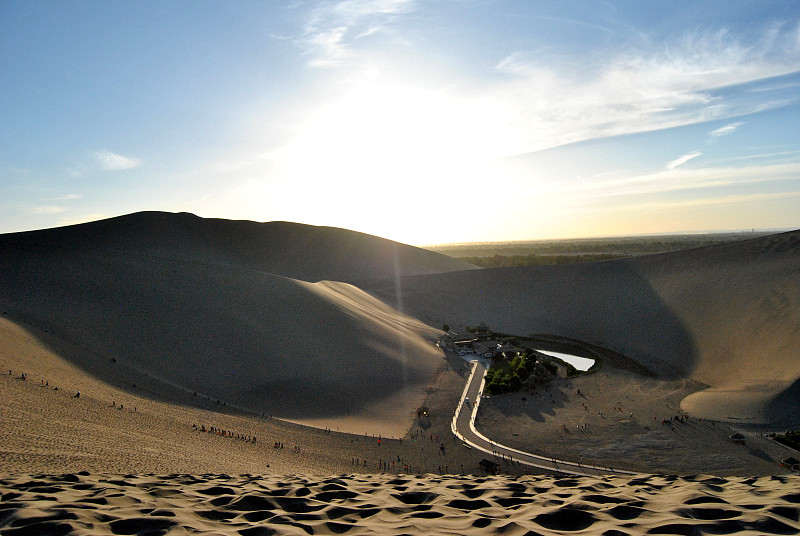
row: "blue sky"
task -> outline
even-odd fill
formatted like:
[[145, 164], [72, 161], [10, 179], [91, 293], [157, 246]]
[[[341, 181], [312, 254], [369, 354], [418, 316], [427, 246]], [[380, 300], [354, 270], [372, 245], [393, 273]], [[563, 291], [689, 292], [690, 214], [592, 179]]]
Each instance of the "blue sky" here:
[[0, 11], [0, 233], [51, 227], [146, 210], [187, 211], [203, 216], [262, 221], [284, 220], [349, 228], [413, 244], [739, 229], [800, 227], [800, 9], [794, 1], [644, 2], [347, 0], [326, 2], [70, 2], [4, 1]]

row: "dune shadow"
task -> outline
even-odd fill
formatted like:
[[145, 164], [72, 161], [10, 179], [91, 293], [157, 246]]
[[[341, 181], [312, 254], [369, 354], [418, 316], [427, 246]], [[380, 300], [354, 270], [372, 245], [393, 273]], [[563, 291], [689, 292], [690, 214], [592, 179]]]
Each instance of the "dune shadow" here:
[[771, 463], [777, 462], [767, 453], [761, 449], [749, 449], [749, 455], [757, 457]]
[[[245, 228], [229, 222], [223, 225], [184, 215], [177, 217], [139, 215], [105, 224], [51, 231], [0, 236], [1, 309], [10, 317], [57, 335], [77, 348], [69, 358], [84, 370], [124, 389], [133, 385], [191, 403], [193, 393], [250, 407], [253, 411], [292, 411], [295, 417], [322, 417], [354, 411], [412, 385], [430, 381], [430, 359], [410, 352], [401, 359], [387, 358], [398, 346], [388, 333], [378, 334], [287, 278], [269, 274], [266, 267], [282, 274], [329, 275], [362, 282], [360, 288], [432, 326], [466, 326], [484, 322], [494, 331], [524, 336], [549, 334], [595, 345], [629, 358], [662, 378], [682, 378], [697, 371], [700, 355], [697, 336], [703, 338], [705, 349], [720, 336], [712, 330], [694, 332], [686, 323], [686, 310], [675, 311], [676, 303], [703, 321], [718, 313], [716, 306], [746, 288], [768, 310], [777, 304], [790, 312], [796, 303], [790, 291], [762, 296], [755, 268], [740, 278], [738, 259], [745, 258], [760, 267], [770, 255], [786, 255], [780, 273], [794, 273], [798, 235], [731, 246], [643, 258], [569, 265], [471, 270], [389, 278], [396, 246], [383, 244], [381, 269], [370, 269], [370, 240], [330, 230], [290, 251], [309, 255], [294, 258], [277, 250], [312, 231], [285, 225], [258, 244], [258, 255], [248, 253], [248, 240], [261, 236], [262, 228], [247, 225], [246, 240], [229, 236], [233, 230]], [[767, 415], [776, 422], [788, 422], [800, 414], [800, 379], [768, 402]], [[335, 237], [352, 255], [325, 246], [327, 272], [286, 271], [297, 265], [313, 266], [312, 244]], [[797, 340], [788, 328], [778, 322], [777, 336]], [[133, 226], [135, 232], [127, 247], [119, 242]], [[727, 365], [717, 357], [708, 367], [712, 372]], [[531, 410], [531, 419], [543, 418], [545, 410]], [[719, 266], [728, 267], [724, 281], [716, 271]], [[436, 269], [458, 269], [446, 261]], [[404, 273], [417, 273], [409, 260]], [[744, 309], [749, 301], [728, 301]], [[178, 227], [163, 232], [164, 221]]]
[[144, 395], [230, 412], [242, 411], [294, 418], [321, 418], [352, 414], [413, 384], [426, 385], [432, 368], [411, 352], [405, 360], [390, 357], [399, 345], [393, 335], [373, 331], [289, 279], [240, 268], [148, 257], [7, 247], [0, 243], [0, 265], [4, 286], [0, 303], [9, 318], [47, 332], [52, 350], [90, 374], [120, 388]]
[[[495, 331], [524, 337], [549, 334], [597, 345], [632, 359], [663, 377], [676, 377], [693, 369], [698, 354], [690, 331], [660, 297], [635, 264], [624, 260], [556, 266], [535, 266], [516, 268], [501, 268], [407, 277], [402, 280], [402, 301], [406, 312], [433, 325], [468, 326], [483, 322]], [[365, 289], [388, 303], [396, 302], [395, 284], [372, 282]]]
[[489, 399], [492, 407], [505, 417], [524, 416], [536, 422], [545, 422], [550, 417], [554, 417], [557, 410], [567, 406], [571, 401], [571, 396], [565, 388], [549, 386], [551, 387], [540, 387], [532, 391], [526, 390], [516, 393], [494, 396]]
[[[796, 231], [736, 243], [619, 260], [569, 265], [487, 269], [403, 278], [402, 283], [404, 311], [433, 325], [473, 326], [482, 322], [495, 332], [531, 337], [543, 334], [567, 338], [610, 350], [641, 365], [662, 379], [690, 378], [713, 387], [724, 384], [726, 393], [756, 388], [765, 393], [763, 406], [730, 403], [730, 419], [747, 420], [766, 416], [771, 422], [797, 426], [800, 410], [800, 389], [795, 355], [799, 347], [795, 327], [800, 316], [800, 297], [796, 269], [800, 255], [800, 232]], [[393, 304], [395, 285], [373, 282], [366, 290]], [[699, 405], [692, 410], [713, 419], [719, 412]], [[760, 384], [753, 386], [750, 367], [758, 363]], [[779, 390], [787, 381], [793, 382], [787, 390]]]
[[774, 427], [792, 428], [799, 425], [798, 416], [800, 416], [800, 379], [798, 379], [769, 402], [766, 408], [765, 414]]

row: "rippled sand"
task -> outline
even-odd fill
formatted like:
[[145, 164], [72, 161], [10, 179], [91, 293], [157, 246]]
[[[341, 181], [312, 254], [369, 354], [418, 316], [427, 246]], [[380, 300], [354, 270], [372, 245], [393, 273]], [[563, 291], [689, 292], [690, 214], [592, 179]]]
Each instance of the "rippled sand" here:
[[165, 476], [73, 473], [62, 475], [14, 475], [0, 479], [0, 531], [5, 536], [28, 534], [219, 534], [242, 535], [295, 534], [555, 534], [577, 532], [596, 534], [797, 534], [800, 529], [800, 477], [723, 478], [706, 476], [680, 477], [601, 478], [416, 476], [346, 474], [337, 476], [179, 475]]

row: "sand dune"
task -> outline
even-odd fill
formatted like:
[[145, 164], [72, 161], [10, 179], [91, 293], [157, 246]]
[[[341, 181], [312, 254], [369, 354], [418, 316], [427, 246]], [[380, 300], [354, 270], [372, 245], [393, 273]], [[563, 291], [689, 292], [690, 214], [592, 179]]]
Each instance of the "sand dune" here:
[[[374, 239], [335, 230], [291, 226], [280, 247], [256, 240], [272, 227], [240, 222], [210, 222], [187, 215], [144, 214], [69, 230], [0, 236], [0, 401], [0, 532], [5, 536], [32, 534], [498, 534], [794, 534], [800, 532], [800, 481], [777, 463], [789, 450], [752, 432], [741, 446], [726, 439], [730, 428], [692, 418], [678, 424], [652, 424], [682, 404], [696, 414], [751, 420], [790, 420], [797, 414], [798, 232], [742, 244], [618, 262], [551, 268], [441, 272], [465, 267], [382, 242], [375, 262], [369, 255]], [[440, 353], [433, 345], [438, 325], [481, 322], [512, 333], [550, 333], [595, 343], [632, 357], [657, 373], [645, 381], [616, 357], [598, 374], [553, 382], [546, 390], [488, 399], [477, 423], [485, 434], [519, 448], [645, 471], [711, 472], [724, 476], [534, 477], [520, 461], [495, 458], [505, 476], [485, 477], [478, 463], [486, 454], [460, 444], [448, 428], [469, 367], [458, 356]], [[255, 234], [230, 248], [228, 230], [248, 228]], [[589, 424], [580, 435], [558, 427], [558, 422]], [[270, 414], [329, 428], [333, 432], [270, 418]], [[335, 280], [341, 273], [358, 275], [358, 286]], [[424, 402], [431, 414], [415, 418], [414, 409]], [[164, 220], [174, 225], [158, 237]], [[711, 387], [698, 392], [698, 380]]]
[[[81, 350], [31, 327], [26, 329], [0, 316], [0, 473], [58, 473], [82, 471], [121, 473], [174, 473], [285, 474], [289, 473], [336, 474], [345, 472], [412, 471], [419, 473], [446, 471], [446, 466], [466, 472], [477, 472], [482, 455], [449, 440], [446, 451], [441, 450], [433, 434], [444, 438], [455, 399], [446, 399], [423, 434], [405, 441], [378, 436], [384, 421], [375, 417], [359, 421], [356, 435], [336, 432], [336, 421], [325, 422], [332, 430], [303, 426], [282, 420], [246, 414], [231, 414], [230, 409], [203, 398], [186, 398], [191, 405], [163, 401], [141, 387], [121, 389], [101, 381], [60, 356]], [[452, 374], [445, 375], [453, 385], [452, 394], [456, 399], [464, 381]], [[391, 423], [396, 408], [383, 408]], [[439, 374], [432, 385], [438, 388], [444, 385]], [[385, 469], [381, 462], [397, 462]], [[410, 425], [404, 415], [403, 431]], [[276, 441], [285, 448], [273, 448]]]
[[[439, 258], [423, 267], [372, 261], [364, 244], [378, 239], [316, 228], [288, 226], [311, 236], [293, 260], [312, 265], [317, 276], [333, 276], [339, 269], [361, 274], [357, 285], [308, 277], [302, 280], [267, 272], [270, 255], [246, 259], [246, 239], [225, 247], [226, 228], [271, 234], [271, 227], [251, 223], [206, 221], [190, 215], [145, 214], [80, 227], [0, 236], [0, 271], [2, 275], [0, 356], [8, 367], [56, 380], [67, 390], [87, 388], [89, 397], [103, 406], [127, 396], [139, 408], [163, 399], [182, 404], [157, 406], [150, 423], [181, 439], [161, 445], [171, 455], [130, 457], [112, 441], [104, 443], [108, 453], [91, 462], [99, 470], [194, 471], [193, 467], [248, 472], [264, 460], [246, 449], [224, 463], [199, 448], [180, 456], [188, 421], [202, 420], [193, 411], [240, 415], [232, 427], [256, 436], [269, 415], [360, 434], [404, 435], [414, 422], [414, 435], [449, 437], [449, 420], [464, 382], [466, 366], [457, 356], [446, 357], [433, 346], [438, 326], [487, 323], [496, 330], [517, 334], [550, 333], [596, 344], [633, 358], [657, 373], [648, 389], [632, 388], [622, 405], [646, 405], [649, 397], [660, 402], [632, 425], [596, 417], [591, 437], [599, 463], [627, 431], [645, 441], [653, 436], [649, 423], [677, 410], [678, 401], [695, 416], [754, 422], [795, 422], [798, 412], [798, 232], [730, 245], [621, 261], [569, 266], [432, 273], [453, 265]], [[32, 471], [55, 467], [72, 471], [86, 461], [86, 442], [71, 440], [64, 445], [56, 432], [38, 433], [24, 426], [26, 417], [45, 427], [51, 417], [93, 440], [99, 434], [143, 446], [152, 436], [141, 437], [134, 421], [113, 420], [120, 428], [108, 428], [97, 411], [72, 416], [64, 399], [51, 408], [9, 378], [4, 393], [17, 401], [3, 419], [13, 419], [8, 445], [22, 445], [0, 454], [6, 470], [22, 459]], [[585, 411], [570, 382], [553, 386], [541, 409], [513, 399], [488, 403], [482, 429], [526, 450], [567, 421], [573, 426]], [[716, 471], [775, 473], [782, 454], [760, 439], [744, 450], [734, 448], [720, 431]], [[614, 385], [637, 381], [632, 367], [588, 377], [580, 386], [599, 412], [619, 406]], [[407, 446], [396, 455], [417, 459], [418, 467], [475, 467], [474, 454], [457, 444], [439, 454]], [[341, 471], [352, 437], [335, 449], [335, 462], [323, 463], [327, 453], [299, 467]], [[708, 427], [695, 422], [679, 431], [688, 452], [709, 439]], [[675, 464], [667, 455], [657, 469], [707, 467], [705, 458]], [[645, 449], [628, 463], [645, 472], [651, 467]], [[415, 408], [424, 403], [434, 411], [426, 422], [415, 420]], [[319, 236], [347, 236], [355, 246], [346, 248], [341, 240], [321, 245]], [[580, 456], [582, 447], [571, 438], [562, 444], [570, 456]], [[541, 418], [530, 427], [523, 417], [532, 411]], [[65, 364], [76, 364], [84, 371], [76, 377]], [[173, 223], [160, 237], [156, 231], [164, 221]], [[430, 259], [409, 249], [408, 258]], [[319, 441], [313, 433], [303, 441]]]
[[[204, 397], [187, 396], [181, 405], [162, 400], [147, 388], [118, 388], [98, 380], [96, 372], [83, 372], [61, 356], [82, 352], [52, 334], [30, 327], [26, 329], [0, 316], [0, 419], [0, 473], [58, 473], [81, 471], [121, 473], [338, 474], [344, 472], [390, 472], [484, 474], [478, 463], [486, 454], [456, 442], [450, 430], [451, 419], [470, 369], [460, 357], [449, 354], [430, 384], [424, 401], [430, 415], [415, 419], [404, 440], [388, 439], [380, 427], [398, 416], [397, 408], [373, 406], [372, 410], [333, 419], [305, 420], [331, 431], [249, 414], [232, 414], [230, 409]], [[789, 473], [778, 462], [792, 453], [777, 443], [747, 431], [746, 446], [729, 442], [730, 427], [692, 420], [680, 425], [653, 425], [653, 419], [672, 416], [682, 393], [694, 391], [685, 381], [638, 380], [632, 372], [606, 367], [597, 374], [573, 380], [557, 381], [525, 402], [520, 394], [483, 400], [478, 420], [479, 429], [498, 442], [551, 457], [592, 463], [643, 472], [732, 475], [768, 475]], [[525, 465], [496, 458], [504, 473], [521, 476], [536, 470]], [[560, 429], [560, 423], [584, 423], [590, 427], [576, 434]], [[619, 399], [624, 407], [624, 418], [613, 416]], [[337, 429], [358, 431], [356, 435], [337, 433]], [[348, 286], [336, 291], [347, 300]], [[591, 406], [592, 414], [585, 413], [581, 400]], [[396, 421], [408, 428], [408, 415]], [[234, 433], [236, 437], [220, 435], [220, 429]], [[627, 411], [636, 411], [635, 419], [627, 419]], [[273, 449], [274, 442], [280, 442], [285, 448]], [[584, 396], [573, 396], [580, 387]]]
[[[387, 435], [403, 434], [441, 358], [431, 339], [431, 330], [418, 322], [399, 318], [380, 325], [368, 317], [369, 303], [349, 314], [297, 281], [268, 274], [187, 263], [179, 265], [154, 261], [70, 263], [51, 260], [42, 279], [32, 277], [24, 265], [16, 264], [28, 283], [5, 295], [4, 305], [13, 316], [42, 327], [82, 348], [69, 358], [110, 383], [192, 403], [191, 397], [216, 400], [232, 409], [238, 408], [294, 419], [331, 419], [358, 414], [376, 404], [394, 407], [380, 426]], [[160, 272], [158, 278], [150, 278], [154, 268]]]
[[315, 226], [286, 222], [259, 222], [203, 218], [186, 213], [142, 212], [94, 222], [52, 229], [0, 235], [0, 252], [4, 255], [37, 252], [41, 254], [119, 256], [131, 258], [151, 257], [249, 269], [311, 282], [325, 280], [352, 282], [357, 280], [476, 269], [473, 265], [436, 253], [373, 236], [338, 228]]
[[[617, 261], [550, 267], [481, 270], [404, 278], [401, 282], [403, 311], [431, 325], [475, 325], [483, 321], [496, 331], [519, 334], [554, 334], [597, 344], [637, 360], [664, 378], [687, 376], [710, 387], [686, 398], [682, 406], [696, 416], [742, 422], [787, 425], [800, 423], [800, 358], [800, 230], [737, 243]], [[376, 284], [363, 287], [389, 303], [394, 303], [395, 286]]]
[[392, 436], [404, 434], [443, 356], [434, 346], [435, 330], [397, 313], [354, 287], [336, 283], [314, 285], [266, 272], [272, 270], [314, 280], [319, 277], [357, 276], [374, 278], [403, 273], [422, 273], [469, 265], [407, 246], [351, 232], [290, 224], [261, 224], [203, 220], [190, 215], [147, 213], [79, 226], [0, 237], [0, 271], [3, 275], [2, 310], [11, 318], [42, 328], [80, 348], [68, 358], [114, 385], [193, 404], [199, 401], [215, 401], [230, 410], [241, 409], [297, 420], [356, 427], [360, 433], [363, 421], [381, 419], [369, 428]]
[[81, 472], [55, 476], [13, 475], [0, 479], [3, 500], [0, 521], [4, 535], [39, 534], [181, 534], [186, 533], [243, 535], [284, 534], [557, 534], [581, 532], [595, 534], [796, 534], [800, 529], [800, 498], [798, 477], [724, 478], [703, 476], [679, 478], [675, 477], [602, 478], [510, 477], [481, 478], [450, 476], [359, 475], [347, 474], [320, 478], [301, 474], [277, 477], [218, 475], [168, 475], [92, 474]]

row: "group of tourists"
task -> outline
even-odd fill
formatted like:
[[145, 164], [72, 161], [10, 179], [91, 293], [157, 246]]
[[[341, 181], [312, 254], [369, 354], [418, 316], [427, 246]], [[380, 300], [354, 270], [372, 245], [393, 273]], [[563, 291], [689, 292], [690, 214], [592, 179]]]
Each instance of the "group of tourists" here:
[[[283, 450], [285, 446], [284, 446], [283, 442], [277, 441], [275, 441], [273, 447], [275, 449], [279, 450]], [[291, 450], [295, 453], [300, 453], [302, 449], [298, 446], [294, 446]]]
[[688, 416], [682, 414], [678, 414], [666, 419], [662, 419], [662, 424], [668, 425], [666, 424], [678, 423], [682, 424], [688, 421]]
[[[19, 376], [17, 376], [17, 379], [23, 381], [27, 381], [29, 377], [26, 372], [20, 372]], [[41, 379], [40, 383], [40, 387], [44, 387], [49, 388], [49, 380]], [[71, 398], [80, 398], [80, 391], [77, 391]], [[8, 369], [8, 376], [14, 376], [12, 369]], [[53, 390], [55, 391], [59, 391], [59, 387], [55, 386], [54, 385]]]
[[242, 434], [212, 426], [207, 428], [203, 425], [192, 424], [193, 430], [208, 433], [252, 443], [258, 442], [256, 436]]

